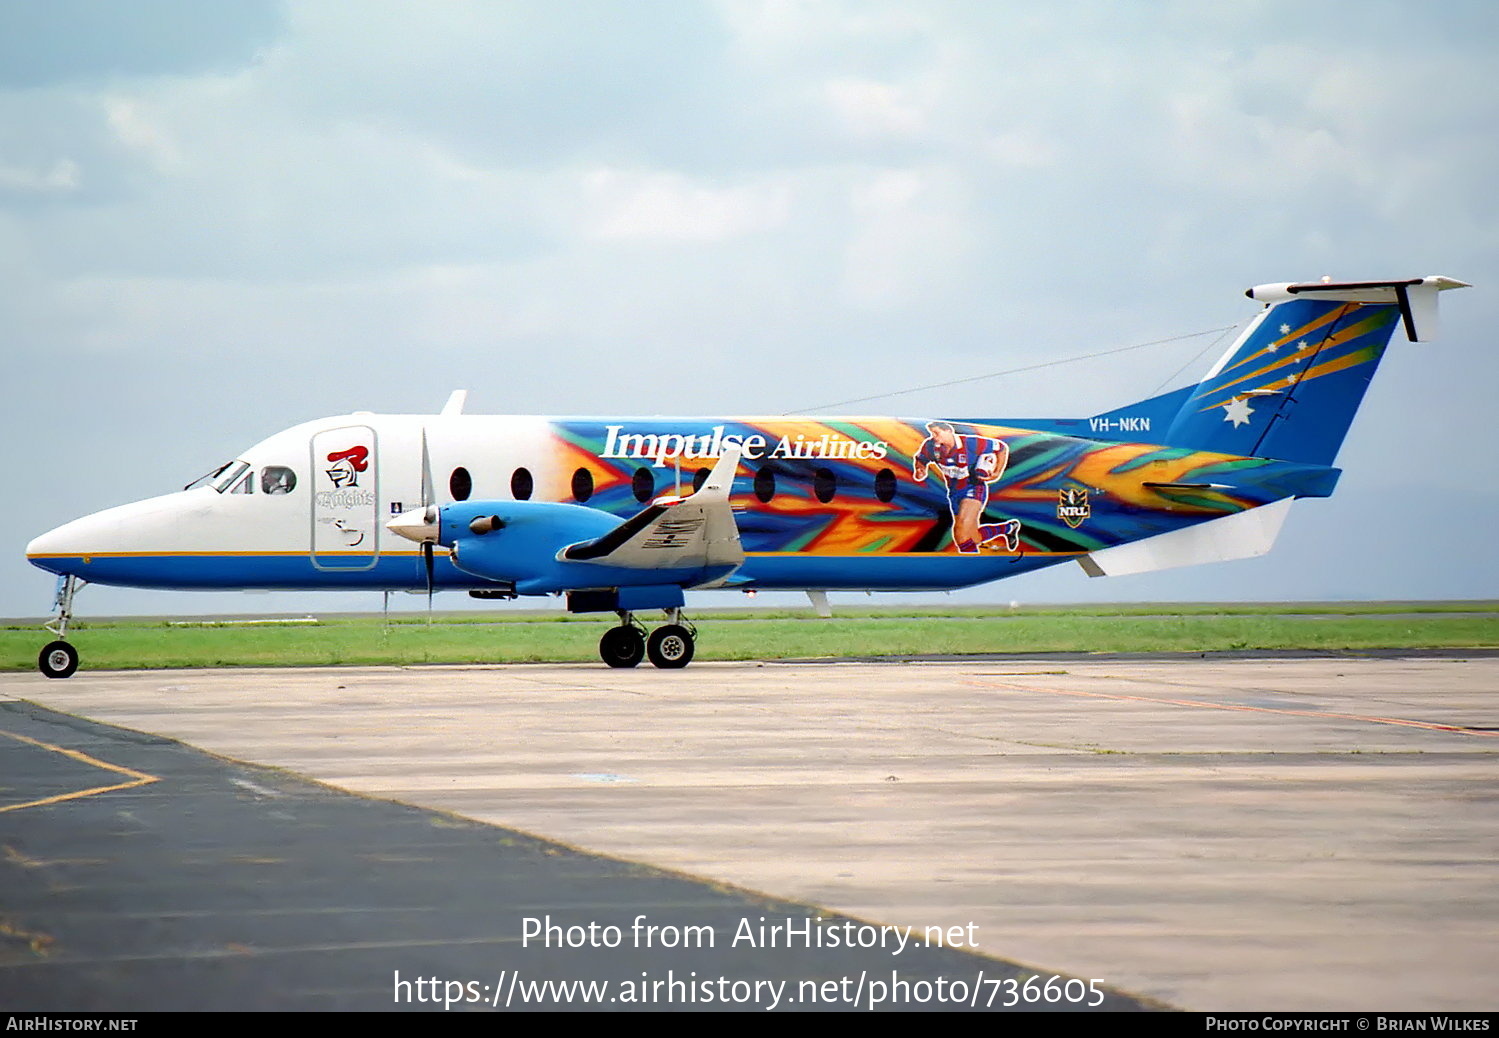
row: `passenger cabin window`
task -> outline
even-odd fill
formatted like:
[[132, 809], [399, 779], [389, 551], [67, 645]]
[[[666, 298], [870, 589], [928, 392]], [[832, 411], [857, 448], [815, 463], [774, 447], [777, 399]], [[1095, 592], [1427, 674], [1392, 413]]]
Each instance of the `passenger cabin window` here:
[[282, 466], [267, 466], [262, 470], [261, 479], [262, 492], [268, 495], [282, 495], [291, 493], [295, 488], [297, 482], [295, 472], [290, 468]]
[[644, 504], [653, 497], [655, 490], [655, 479], [653, 473], [647, 467], [640, 467], [635, 470], [632, 479], [632, 492], [637, 502]]
[[702, 487], [711, 473], [710, 468], [700, 468], [695, 472], [692, 483], [694, 492], [700, 491]]
[[753, 489], [758, 500], [763, 503], [770, 503], [776, 494], [775, 463], [767, 463], [758, 470], [753, 481]]
[[877, 473], [874, 484], [875, 493], [878, 500], [883, 503], [888, 503], [892, 501], [895, 495], [897, 487], [896, 477], [890, 468], [884, 468]]
[[470, 497], [473, 488], [472, 477], [466, 468], [460, 466], [454, 469], [450, 477], [449, 488], [452, 499], [456, 501], [465, 501]]
[[817, 500], [822, 503], [828, 503], [834, 498], [837, 488], [836, 475], [830, 470], [826, 468], [819, 468], [814, 472], [813, 489]]
[[582, 503], [590, 499], [594, 491], [594, 480], [588, 469], [579, 467], [574, 473], [571, 482], [572, 495], [575, 501]]
[[534, 483], [532, 475], [527, 468], [521, 467], [516, 469], [512, 475], [510, 483], [512, 498], [521, 501], [530, 500], [534, 490]]

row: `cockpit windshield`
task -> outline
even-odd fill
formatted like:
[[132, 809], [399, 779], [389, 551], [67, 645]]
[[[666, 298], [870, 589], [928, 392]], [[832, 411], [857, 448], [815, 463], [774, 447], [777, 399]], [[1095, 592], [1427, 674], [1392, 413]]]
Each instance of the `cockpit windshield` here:
[[226, 463], [188, 484], [184, 489], [189, 490], [204, 486], [208, 486], [222, 494], [240, 476], [250, 467], [247, 462], [235, 460]]

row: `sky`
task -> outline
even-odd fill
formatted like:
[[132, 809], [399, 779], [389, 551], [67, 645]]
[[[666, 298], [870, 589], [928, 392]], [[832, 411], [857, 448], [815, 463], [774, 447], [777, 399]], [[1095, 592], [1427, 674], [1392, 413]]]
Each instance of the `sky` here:
[[[26, 0], [0, 5], [0, 344], [5, 507], [0, 510], [0, 617], [44, 615], [54, 580], [23, 559], [29, 538], [87, 512], [172, 490], [285, 426], [346, 411], [435, 412], [453, 388], [468, 388], [470, 413], [775, 414], [1212, 329], [1253, 317], [1245, 287], [1274, 281], [1451, 275], [1476, 287], [1445, 294], [1439, 341], [1393, 344], [1337, 463], [1346, 470], [1335, 497], [1297, 504], [1273, 553], [1257, 560], [1096, 581], [1069, 565], [966, 592], [964, 601], [1221, 600], [1499, 597], [1499, 482], [1489, 443], [1499, 357], [1485, 328], [1499, 276], [1499, 77], [1493, 72], [1499, 5], [1457, 1], [1419, 13], [1397, 1], [1302, 3], [700, 2], [457, 3]], [[859, 404], [859, 412], [1009, 418], [1091, 415], [1200, 376], [1213, 361], [1205, 335], [1106, 358]], [[82, 615], [378, 609], [380, 595], [209, 595], [90, 587], [77, 601]]]

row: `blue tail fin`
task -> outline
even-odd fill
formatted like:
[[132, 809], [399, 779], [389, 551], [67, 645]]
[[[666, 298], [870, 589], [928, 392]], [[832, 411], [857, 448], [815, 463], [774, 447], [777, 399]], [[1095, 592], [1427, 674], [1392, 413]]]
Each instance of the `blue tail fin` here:
[[1260, 286], [1246, 293], [1269, 304], [1199, 384], [1090, 419], [1095, 430], [1115, 417], [1151, 412], [1157, 436], [1148, 438], [1166, 445], [1320, 465], [1331, 465], [1396, 327], [1402, 324], [1411, 340], [1431, 338], [1435, 332], [1437, 291], [1464, 285], [1450, 279], [1434, 277], [1397, 282], [1323, 283]]

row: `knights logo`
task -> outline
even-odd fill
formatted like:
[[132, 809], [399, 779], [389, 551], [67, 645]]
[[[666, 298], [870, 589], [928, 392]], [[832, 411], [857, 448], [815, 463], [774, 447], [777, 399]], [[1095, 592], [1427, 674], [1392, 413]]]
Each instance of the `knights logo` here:
[[1057, 517], [1076, 530], [1091, 514], [1088, 488], [1064, 488], [1058, 492]]
[[363, 446], [357, 446], [347, 450], [327, 454], [327, 460], [332, 466], [325, 470], [334, 487], [338, 489], [358, 486], [358, 474], [367, 470], [369, 450]]

